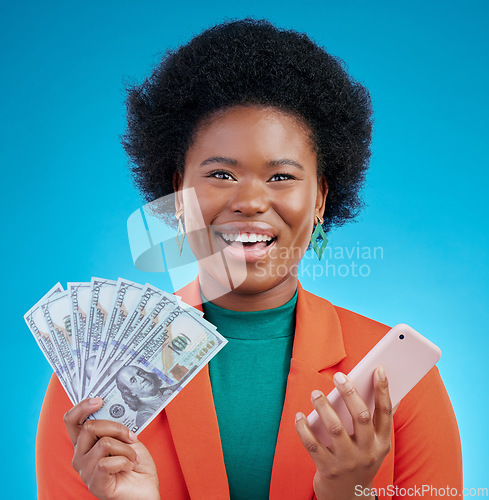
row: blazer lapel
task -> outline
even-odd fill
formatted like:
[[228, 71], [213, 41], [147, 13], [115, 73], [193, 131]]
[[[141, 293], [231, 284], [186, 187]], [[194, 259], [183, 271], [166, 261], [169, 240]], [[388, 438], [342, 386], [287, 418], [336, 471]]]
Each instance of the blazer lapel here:
[[[219, 500], [229, 499], [229, 491], [217, 420], [207, 364], [166, 408], [166, 412], [173, 440], [189, 493], [190, 498]], [[184, 302], [191, 304], [200, 304], [200, 288], [198, 278], [177, 292]], [[202, 305], [195, 306], [202, 311]]]
[[270, 493], [270, 499], [293, 498], [299, 500], [312, 498], [314, 493], [312, 483], [316, 468], [295, 430], [295, 415], [299, 410], [307, 415], [313, 409], [310, 397], [312, 389], [321, 389], [326, 395], [335, 387], [332, 378], [333, 370], [328, 373], [319, 373], [333, 366], [346, 357], [339, 318], [332, 304], [305, 291], [299, 283], [296, 314], [296, 326], [293, 351], [287, 385], [283, 411], [279, 430], [273, 466]]

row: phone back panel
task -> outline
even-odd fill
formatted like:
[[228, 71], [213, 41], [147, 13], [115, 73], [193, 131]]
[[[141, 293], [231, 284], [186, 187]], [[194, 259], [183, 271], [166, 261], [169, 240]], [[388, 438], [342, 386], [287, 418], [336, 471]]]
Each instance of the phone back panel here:
[[[406, 324], [398, 324], [387, 333], [350, 372], [348, 376], [373, 415], [374, 407], [374, 394], [373, 377], [376, 367], [383, 366], [388, 380], [392, 406], [396, 406], [407, 393], [422, 379], [441, 357], [441, 352], [438, 347]], [[353, 434], [353, 423], [349, 412], [339, 393], [335, 387], [327, 397], [349, 434]], [[330, 434], [322, 424], [318, 414], [315, 409], [307, 418], [311, 429], [319, 440], [328, 447], [331, 443]]]

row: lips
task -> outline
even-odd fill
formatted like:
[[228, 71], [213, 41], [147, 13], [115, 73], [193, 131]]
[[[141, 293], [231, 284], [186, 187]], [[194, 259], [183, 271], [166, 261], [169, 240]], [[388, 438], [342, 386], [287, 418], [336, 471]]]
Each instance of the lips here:
[[224, 244], [223, 251], [231, 257], [250, 262], [255, 262], [262, 259], [269, 252], [270, 248], [274, 245], [277, 238], [277, 232], [271, 225], [261, 222], [252, 222], [248, 223], [236, 222], [211, 227]]

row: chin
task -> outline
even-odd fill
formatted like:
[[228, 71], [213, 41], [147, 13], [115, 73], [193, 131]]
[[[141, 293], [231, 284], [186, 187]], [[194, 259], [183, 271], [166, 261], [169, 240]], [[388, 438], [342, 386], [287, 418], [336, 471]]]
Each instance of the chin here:
[[250, 276], [247, 279], [234, 289], [235, 292], [240, 294], [247, 295], [252, 295], [267, 291], [268, 290], [273, 288], [276, 284], [273, 280], [261, 278], [257, 278]]
[[266, 267], [261, 267], [254, 264], [248, 264], [246, 267], [246, 272], [244, 275], [241, 269], [235, 273], [231, 267], [229, 269], [229, 274], [233, 279], [231, 285], [228, 276], [219, 276], [212, 272], [208, 272], [204, 271], [207, 276], [210, 277], [216, 290], [221, 289], [221, 295], [231, 292], [234, 292], [245, 295], [251, 295], [261, 293], [271, 289], [282, 283], [291, 279], [296, 279], [296, 276], [289, 274], [282, 276], [275, 273], [265, 272]]

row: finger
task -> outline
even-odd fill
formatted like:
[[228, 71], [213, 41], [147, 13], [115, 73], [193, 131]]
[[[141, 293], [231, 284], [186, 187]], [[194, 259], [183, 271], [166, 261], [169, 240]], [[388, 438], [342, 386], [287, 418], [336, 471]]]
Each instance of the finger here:
[[131, 444], [137, 442], [137, 436], [125, 426], [119, 423], [107, 420], [87, 420], [83, 425], [79, 433], [78, 440], [75, 447], [75, 455], [85, 455], [101, 438], [106, 437], [113, 438], [122, 442]]
[[334, 374], [334, 378], [335, 385], [343, 400], [352, 418], [355, 440], [359, 447], [367, 446], [374, 440], [374, 428], [372, 424], [372, 417], [367, 406], [350, 380], [341, 371]]
[[138, 462], [138, 456], [135, 450], [128, 444], [108, 436], [104, 436], [98, 440], [85, 456], [94, 463], [97, 463], [101, 458], [112, 456], [123, 456], [127, 458], [136, 465]]
[[110, 497], [116, 486], [116, 474], [123, 472], [129, 472], [133, 470], [134, 464], [125, 457], [119, 456], [107, 457], [100, 459], [94, 470], [88, 485], [91, 493], [96, 496], [102, 498], [108, 496]]
[[309, 427], [305, 415], [299, 412], [296, 416], [295, 424], [296, 430], [304, 446], [313, 460], [318, 470], [329, 467], [333, 460], [333, 455], [331, 451], [320, 443]]
[[117, 456], [124, 457], [131, 461], [135, 467], [139, 462], [139, 459], [137, 453], [131, 446], [111, 437], [104, 436], [98, 440], [94, 446], [84, 455], [76, 453], [73, 462], [73, 466], [80, 474], [83, 480], [89, 479], [93, 474], [93, 472], [100, 460], [107, 457]]
[[377, 434], [385, 439], [389, 439], [392, 427], [393, 410], [388, 387], [388, 381], [383, 367], [378, 367], [375, 372], [374, 379], [375, 401], [375, 406], [373, 422]]
[[313, 390], [311, 396], [311, 400], [316, 411], [320, 417], [322, 424], [328, 432], [331, 438], [332, 450], [336, 456], [340, 457], [346, 452], [350, 452], [352, 445], [352, 441], [340, 418], [332, 407], [326, 396], [321, 391]]
[[[106, 420], [88, 420], [83, 425], [76, 444], [74, 456], [72, 462], [73, 468], [80, 473], [83, 481], [87, 482], [92, 475], [95, 466], [100, 458], [110, 455], [117, 455], [119, 450], [123, 456], [128, 454], [131, 459], [136, 459], [135, 455], [126, 449], [113, 445], [114, 441], [117, 441], [124, 445], [124, 443], [133, 443], [137, 442], [137, 436], [122, 424]], [[90, 453], [97, 445], [99, 446], [94, 453]], [[98, 441], [103, 441], [100, 445]]]
[[73, 445], [76, 444], [79, 434], [83, 424], [88, 417], [102, 406], [103, 400], [97, 397], [98, 398], [90, 398], [82, 401], [65, 413], [64, 418], [64, 422]]

